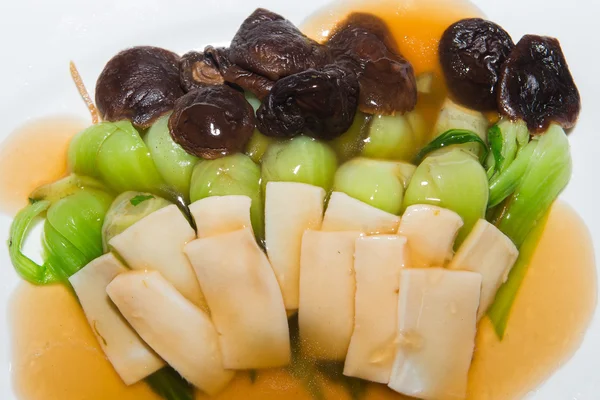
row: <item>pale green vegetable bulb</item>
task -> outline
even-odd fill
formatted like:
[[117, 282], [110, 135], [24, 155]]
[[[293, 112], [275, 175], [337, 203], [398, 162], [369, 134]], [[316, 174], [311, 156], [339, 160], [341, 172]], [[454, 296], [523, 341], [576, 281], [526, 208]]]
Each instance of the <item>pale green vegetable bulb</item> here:
[[365, 140], [368, 135], [368, 130], [372, 117], [357, 110], [352, 124], [348, 130], [340, 136], [328, 142], [328, 143], [336, 153], [341, 163], [352, 158], [359, 154], [362, 150], [365, 144]]
[[147, 191], [157, 193], [167, 192], [167, 186], [159, 173], [148, 148], [137, 131], [129, 121], [120, 121], [118, 122], [105, 122], [95, 125], [76, 135], [70, 144], [68, 154], [69, 168], [76, 174], [99, 178], [108, 186], [118, 192], [133, 190]]
[[396, 114], [398, 115], [377, 115], [373, 117], [369, 130], [369, 135], [365, 140], [365, 144], [361, 154], [366, 157], [381, 159], [410, 161], [415, 155], [418, 149], [420, 142], [420, 138], [417, 138], [409, 120], [405, 115]]
[[246, 147], [245, 154], [249, 156], [255, 163], [260, 163], [269, 146], [278, 140], [264, 135], [257, 129], [255, 129]]
[[105, 183], [119, 192], [133, 190], [157, 193], [163, 193], [167, 186], [159, 173], [148, 148], [135, 128], [127, 121], [118, 129], [105, 139], [97, 155], [97, 166], [99, 174]]
[[333, 190], [343, 192], [352, 197], [392, 214], [399, 214], [401, 210], [405, 186], [409, 182], [414, 171], [415, 167], [407, 163], [359, 158], [355, 158], [340, 166], [335, 175]]
[[121, 194], [113, 201], [108, 210], [102, 226], [102, 244], [105, 253], [109, 250], [108, 243], [114, 236], [116, 236], [140, 220], [154, 212], [171, 204], [172, 203], [158, 196], [149, 193], [129, 191]]
[[70, 171], [76, 174], [93, 177], [100, 178], [100, 174], [97, 167], [97, 160], [98, 154], [102, 145], [107, 138], [119, 129], [128, 129], [130, 123], [126, 121], [120, 122], [103, 122], [93, 125], [74, 136], [70, 143], [68, 151], [68, 166]]
[[200, 161], [194, 168], [192, 175], [190, 191], [190, 199], [192, 203], [203, 198], [214, 196], [239, 195], [245, 195], [251, 198], [251, 219], [255, 235], [262, 240], [264, 236], [264, 213], [261, 189], [261, 175], [260, 168], [249, 156], [242, 154], [236, 154], [216, 159]]
[[337, 158], [335, 153], [327, 144], [308, 137], [299, 136], [287, 141], [271, 145], [263, 157], [261, 173], [262, 173], [263, 190], [269, 181], [297, 182], [319, 186], [327, 191], [331, 190], [337, 165]]
[[170, 112], [156, 121], [145, 135], [144, 140], [149, 150], [157, 169], [164, 181], [186, 200], [188, 197], [191, 177], [193, 168], [200, 159], [188, 153], [183, 148], [173, 141], [169, 131], [168, 123]]
[[478, 219], [485, 217], [489, 194], [488, 182], [486, 172], [476, 158], [468, 151], [458, 148], [453, 148], [427, 156], [417, 168], [405, 193], [403, 206], [403, 210], [413, 204], [430, 204], [453, 210], [462, 217], [464, 225], [459, 232], [455, 245], [456, 248], [469, 233]]

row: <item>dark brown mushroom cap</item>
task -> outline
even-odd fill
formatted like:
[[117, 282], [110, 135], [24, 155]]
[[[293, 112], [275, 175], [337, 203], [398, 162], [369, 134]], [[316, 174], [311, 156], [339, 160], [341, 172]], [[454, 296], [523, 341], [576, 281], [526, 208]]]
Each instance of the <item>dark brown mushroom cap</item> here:
[[246, 100], [243, 94], [226, 85], [214, 85], [199, 88], [188, 93], [177, 101], [173, 112], [169, 119], [169, 129], [173, 140], [189, 153], [207, 159], [215, 159], [231, 153], [242, 151], [253, 133], [255, 122], [254, 110]]
[[274, 82], [258, 74], [245, 70], [237, 65], [231, 63], [229, 59], [229, 49], [225, 48], [216, 48], [212, 46], [206, 46], [204, 53], [205, 57], [210, 60], [212, 64], [216, 66], [225, 81], [252, 93], [260, 99], [263, 99], [269, 92], [273, 86]]
[[471, 18], [458, 21], [445, 30], [439, 44], [439, 58], [449, 91], [455, 101], [469, 108], [482, 111], [491, 111], [497, 109], [497, 87], [500, 75], [501, 66], [505, 62], [514, 46], [513, 42], [509, 34], [498, 25], [492, 22], [478, 18]]
[[385, 114], [404, 113], [413, 109], [417, 101], [416, 81], [412, 65], [401, 56], [385, 22], [373, 15], [362, 13], [353, 13], [337, 27], [327, 43], [336, 62], [351, 70], [357, 75], [360, 86], [359, 109], [365, 113], [376, 114]]
[[330, 57], [328, 49], [307, 37], [289, 21], [279, 15], [267, 10], [258, 8], [242, 24], [231, 42], [229, 54], [230, 61], [243, 69], [256, 73], [267, 78], [272, 81], [312, 68], [322, 67], [330, 62]]
[[167, 112], [171, 111], [176, 100], [184, 94], [180, 85], [179, 68], [180, 59], [178, 55], [162, 48], [143, 46], [128, 49], [120, 52], [109, 61], [97, 80], [95, 101], [101, 116], [106, 121], [130, 120], [134, 125], [140, 128], [148, 128], [154, 121]]
[[265, 135], [275, 137], [293, 137], [303, 133], [319, 139], [329, 140], [339, 136], [348, 130], [353, 120], [357, 108], [358, 92], [358, 82], [354, 73], [336, 65], [330, 65], [318, 70], [312, 69], [283, 78], [277, 81], [257, 112], [258, 129]]
[[580, 96], [563, 54], [559, 41], [554, 38], [531, 35], [525, 35], [517, 44], [502, 69], [498, 94], [498, 101], [501, 114], [513, 119], [523, 119], [532, 133], [540, 133], [546, 131], [550, 124], [554, 122], [566, 129], [573, 127], [577, 120], [581, 107]]
[[218, 68], [212, 60], [200, 52], [192, 51], [185, 54], [181, 57], [180, 68], [180, 79], [182, 88], [187, 92], [197, 89], [206, 85], [224, 84], [224, 80]]

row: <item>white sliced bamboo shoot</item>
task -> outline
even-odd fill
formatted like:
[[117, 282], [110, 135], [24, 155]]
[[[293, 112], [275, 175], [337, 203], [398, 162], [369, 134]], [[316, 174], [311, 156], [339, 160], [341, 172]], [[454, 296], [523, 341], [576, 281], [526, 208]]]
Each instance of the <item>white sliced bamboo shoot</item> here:
[[398, 309], [398, 349], [388, 387], [402, 394], [427, 400], [465, 399], [468, 373], [473, 353], [476, 330], [476, 316], [479, 303], [481, 286], [481, 274], [467, 271], [453, 271], [441, 268], [427, 268], [425, 269], [402, 269], [400, 273], [400, 283]]
[[303, 352], [310, 357], [325, 360], [344, 360], [349, 346], [354, 324], [354, 303], [355, 291], [354, 252], [356, 239], [361, 236], [361, 232], [324, 232], [307, 230], [304, 235], [302, 245], [300, 281], [299, 329]]
[[453, 245], [458, 232], [463, 224], [462, 218], [454, 211], [431, 205], [424, 205], [416, 204], [408, 207], [402, 217], [398, 231], [399, 235], [405, 236], [408, 240], [409, 260], [407, 266], [413, 268], [432, 267], [430, 266], [440, 267], [445, 265], [447, 261], [451, 259], [453, 254]]
[[386, 212], [353, 198], [342, 192], [332, 192], [322, 225], [322, 231], [359, 231], [367, 235], [382, 234], [393, 234], [397, 231], [400, 221], [400, 217]]
[[106, 291], [119, 310], [131, 325], [144, 340], [153, 349], [188, 381], [209, 395], [214, 395], [224, 388], [233, 377], [235, 372], [224, 369], [218, 342], [218, 334], [208, 315], [188, 300], [157, 271], [132, 271], [117, 276], [107, 287]]
[[128, 385], [135, 383], [163, 367], [166, 363], [155, 353], [150, 349], [125, 320], [109, 298], [106, 292], [106, 287], [118, 274], [128, 271], [112, 254], [108, 253], [92, 261], [68, 279], [75, 291], [94, 334], [107, 357], [123, 381]]
[[137, 270], [157, 270], [181, 292], [185, 297], [204, 310], [208, 310], [200, 287], [198, 283], [191, 265], [183, 252], [183, 248], [185, 244], [195, 239], [196, 234], [176, 205], [170, 205], [151, 214], [137, 222], [120, 234], [110, 240], [109, 245], [117, 251], [130, 268]]
[[266, 189], [265, 216], [266, 250], [281, 289], [285, 305], [287, 310], [298, 310], [300, 262], [300, 256], [303, 234], [307, 229], [320, 230], [323, 218], [323, 210], [325, 191], [319, 187], [301, 183], [281, 182], [268, 182]]
[[185, 251], [193, 265], [211, 311], [211, 315], [217, 329], [225, 367], [231, 369], [252, 369], [278, 367], [286, 365], [290, 362], [290, 347], [288, 322], [281, 292], [274, 273], [266, 256], [258, 246], [250, 227], [245, 229], [221, 235], [195, 240], [185, 246]]
[[448, 266], [449, 269], [466, 270], [480, 273], [482, 277], [481, 297], [478, 314], [478, 320], [483, 316], [493, 301], [499, 288], [506, 280], [510, 271], [518, 257], [519, 253], [513, 242], [496, 227], [484, 219], [480, 219], [476, 224], [463, 243]]
[[396, 235], [382, 235], [376, 236], [362, 237], [356, 240], [355, 258], [354, 265], [356, 276], [356, 287], [354, 327], [344, 366], [344, 375], [360, 378], [371, 381], [387, 384], [391, 373], [393, 363], [396, 353], [396, 335], [397, 329], [399, 278], [401, 268], [403, 267], [406, 238]]
[[204, 198], [193, 203], [189, 206], [190, 211], [196, 223], [198, 238], [213, 236], [238, 230], [251, 226], [250, 213], [251, 199], [247, 196], [233, 195], [227, 196], [216, 196]]

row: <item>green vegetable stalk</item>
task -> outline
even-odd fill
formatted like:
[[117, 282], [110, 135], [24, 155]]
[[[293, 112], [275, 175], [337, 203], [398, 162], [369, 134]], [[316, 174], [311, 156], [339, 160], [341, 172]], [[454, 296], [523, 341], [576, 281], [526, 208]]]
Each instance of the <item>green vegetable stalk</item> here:
[[[488, 312], [498, 336], [503, 337], [511, 308], [542, 230], [543, 222], [552, 204], [568, 183], [571, 175], [572, 165], [568, 140], [564, 130], [556, 125], [552, 125], [546, 133], [533, 138], [528, 144], [518, 143], [516, 156], [510, 165], [505, 166], [503, 172], [499, 170], [490, 183], [493, 203], [502, 202], [492, 213], [493, 220], [497, 227], [509, 237], [520, 250], [520, 256], [507, 281], [500, 289], [492, 306]], [[511, 135], [508, 131], [500, 129], [504, 137]], [[494, 163], [502, 165], [502, 158], [497, 158]], [[500, 152], [508, 153], [502, 145]], [[503, 143], [512, 142], [506, 138]]]
[[[104, 218], [112, 200], [112, 196], [102, 190], [90, 189], [80, 189], [65, 197], [61, 197], [58, 192], [50, 190], [52, 197], [61, 198], [53, 202], [49, 200], [39, 200], [21, 210], [14, 219], [11, 227], [9, 241], [9, 252], [13, 265], [18, 273], [26, 280], [34, 284], [45, 284], [63, 281], [83, 267], [89, 262], [103, 254], [101, 232]], [[39, 265], [22, 253], [22, 248], [28, 233], [34, 221], [45, 213], [46, 217], [44, 225], [42, 242], [44, 253], [44, 263]], [[58, 183], [66, 193], [73, 191], [72, 187], [65, 186], [63, 181]]]
[[287, 141], [273, 144], [268, 149], [263, 158], [261, 171], [263, 191], [268, 181], [299, 182], [319, 186], [327, 191], [331, 190], [337, 165], [337, 158], [335, 153], [327, 144], [305, 136], [299, 136]]
[[365, 157], [381, 159], [410, 161], [414, 156], [422, 139], [417, 137], [406, 115], [377, 115], [373, 117], [369, 129], [369, 136], [365, 139], [365, 143], [361, 154]]
[[[175, 199], [174, 191], [168, 187], [158, 170], [148, 146], [144, 142], [138, 132], [129, 121], [120, 121], [114, 123], [106, 122], [90, 127], [77, 135], [71, 142], [68, 155], [70, 168], [74, 173], [99, 178], [107, 185], [118, 192], [133, 190], [156, 193], [161, 195], [165, 194]], [[178, 185], [182, 182], [177, 170], [173, 175]], [[178, 154], [169, 153], [169, 149], [165, 148], [163, 152], [173, 156], [170, 160], [177, 159]], [[155, 140], [153, 135], [153, 142], [159, 141], [160, 137]], [[170, 164], [165, 160], [164, 165]]]
[[173, 141], [168, 127], [169, 113], [156, 121], [148, 131], [143, 139], [145, 143], [160, 175], [166, 183], [176, 191], [180, 195], [187, 200], [189, 193], [190, 182], [193, 168], [200, 159], [186, 152], [183, 148]]
[[340, 191], [375, 207], [393, 214], [399, 214], [402, 206], [404, 191], [416, 168], [411, 164], [394, 161], [376, 160], [364, 158], [356, 158], [341, 165], [335, 175], [333, 190]]
[[484, 218], [487, 207], [489, 191], [486, 171], [471, 152], [461, 148], [449, 148], [440, 150], [427, 156], [417, 168], [404, 195], [403, 210], [413, 204], [430, 204], [453, 210], [462, 217], [464, 224], [458, 234], [455, 246], [459, 246], [479, 219]]
[[121, 194], [113, 201], [106, 214], [102, 228], [102, 245], [105, 252], [109, 250], [108, 243], [113, 237], [119, 234], [138, 221], [152, 213], [171, 204], [170, 202], [160, 197], [148, 193], [128, 191]]
[[255, 235], [260, 239], [264, 238], [264, 217], [263, 200], [261, 190], [261, 176], [260, 167], [244, 154], [236, 154], [212, 160], [202, 160], [194, 168], [191, 179], [190, 200], [194, 202], [203, 198], [213, 196], [238, 195], [245, 195], [251, 198], [251, 219]]

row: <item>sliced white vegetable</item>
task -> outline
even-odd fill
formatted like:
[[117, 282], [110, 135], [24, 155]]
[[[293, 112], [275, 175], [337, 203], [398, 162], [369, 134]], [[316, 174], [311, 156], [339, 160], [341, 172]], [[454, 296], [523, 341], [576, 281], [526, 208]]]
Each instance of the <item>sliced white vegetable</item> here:
[[354, 298], [355, 294], [354, 253], [356, 239], [361, 236], [361, 232], [323, 232], [310, 230], [305, 232], [302, 244], [300, 279], [299, 328], [303, 352], [311, 358], [329, 360], [344, 360], [349, 346], [354, 324]]
[[322, 225], [322, 231], [359, 231], [367, 235], [382, 234], [391, 234], [396, 233], [401, 218], [353, 198], [342, 192], [332, 192]]
[[213, 236], [238, 230], [251, 226], [250, 213], [251, 200], [249, 196], [233, 195], [226, 196], [217, 196], [207, 197], [192, 203], [189, 207], [191, 213], [196, 223], [197, 233], [198, 238]]
[[303, 234], [308, 229], [319, 230], [322, 224], [325, 190], [319, 187], [301, 183], [279, 182], [269, 182], [266, 187], [265, 220], [266, 247], [268, 256], [280, 286], [285, 304], [287, 310], [298, 310], [300, 262], [300, 254]]
[[286, 365], [290, 362], [290, 348], [288, 322], [281, 292], [275, 276], [266, 256], [258, 246], [250, 227], [245, 229], [221, 235], [195, 240], [185, 246], [185, 251], [193, 265], [211, 311], [211, 315], [219, 334], [219, 340], [225, 367], [231, 369], [252, 369], [278, 367]]
[[119, 310], [141, 337], [170, 365], [188, 381], [208, 394], [213, 395], [222, 390], [233, 377], [235, 373], [224, 369], [218, 342], [218, 334], [208, 315], [197, 307], [187, 299], [157, 271], [132, 271], [117, 276], [107, 287], [106, 291]]
[[184, 296], [203, 309], [207, 310], [205, 300], [191, 265], [183, 252], [183, 248], [185, 244], [195, 239], [196, 234], [176, 205], [170, 205], [151, 214], [137, 222], [120, 234], [110, 240], [109, 245], [116, 250], [129, 266], [130, 268], [138, 270], [157, 270], [181, 292]]
[[510, 271], [517, 259], [519, 253], [512, 241], [497, 228], [484, 219], [480, 219], [476, 224], [455, 255], [447, 268], [477, 272], [482, 275], [482, 282], [481, 297], [478, 314], [478, 320], [483, 316], [493, 301], [499, 288], [506, 280]]
[[481, 274], [465, 271], [452, 271], [440, 268], [428, 268], [426, 269], [402, 269], [400, 273], [400, 282], [398, 312], [398, 350], [388, 386], [399, 393], [427, 400], [464, 399], [466, 395], [468, 373], [473, 353], [476, 330], [476, 318], [481, 286]]
[[446, 99], [442, 107], [434, 128], [434, 134], [437, 136], [451, 129], [464, 129], [472, 131], [485, 140], [487, 139], [487, 131], [489, 124], [488, 119], [480, 112], [466, 108], [455, 103], [449, 99]]
[[429, 267], [434, 266], [439, 267], [444, 266], [446, 262], [452, 258], [454, 242], [459, 229], [464, 225], [462, 219], [456, 212], [436, 206], [419, 204], [410, 206], [405, 210], [400, 223], [398, 234], [408, 238], [409, 258], [408, 266], [414, 268]]
[[399, 279], [400, 271], [403, 266], [406, 238], [396, 235], [382, 235], [378, 236], [362, 237], [356, 240], [355, 259], [354, 266], [356, 274], [356, 286], [354, 327], [344, 367], [344, 375], [356, 377], [371, 381], [388, 384], [393, 363], [396, 353], [396, 337], [397, 327]]
[[110, 253], [94, 260], [69, 278], [70, 283], [75, 291], [94, 334], [107, 357], [123, 381], [128, 385], [135, 383], [163, 367], [166, 363], [155, 353], [150, 349], [131, 327], [114, 306], [106, 292], [106, 286], [118, 275], [128, 270]]

